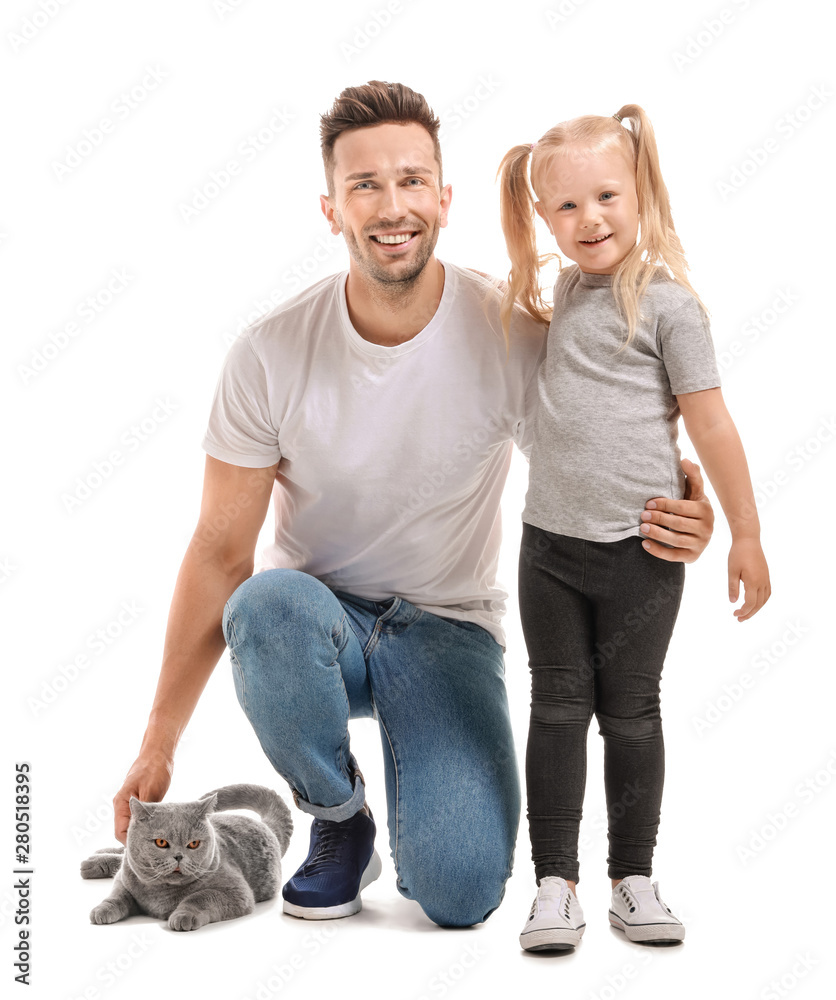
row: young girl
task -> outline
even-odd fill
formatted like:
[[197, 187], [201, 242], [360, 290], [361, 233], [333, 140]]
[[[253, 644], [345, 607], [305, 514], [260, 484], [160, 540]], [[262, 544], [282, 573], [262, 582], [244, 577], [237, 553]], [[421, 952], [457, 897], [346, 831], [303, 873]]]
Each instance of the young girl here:
[[[502, 308], [506, 337], [514, 301], [550, 326], [546, 354], [538, 375], [539, 405], [523, 521], [519, 584], [520, 610], [532, 675], [531, 719], [526, 759], [528, 814], [538, 892], [519, 941], [528, 950], [572, 948], [586, 927], [576, 894], [578, 834], [586, 776], [586, 735], [593, 711], [604, 741], [604, 778], [608, 817], [608, 871], [613, 888], [609, 920], [635, 942], [682, 941], [685, 929], [662, 900], [650, 876], [662, 796], [664, 755], [659, 703], [660, 674], [681, 599], [685, 565], [647, 552], [642, 516], [647, 500], [661, 496], [682, 499], [684, 483], [676, 440], [679, 413], [727, 516], [733, 539], [728, 563], [730, 600], [736, 601], [743, 582], [746, 602], [733, 613], [743, 622], [757, 612], [770, 595], [768, 568], [759, 541], [759, 523], [742, 443], [724, 404], [705, 309], [686, 278], [687, 265], [675, 231], [651, 124], [638, 105], [626, 105], [613, 117], [585, 116], [554, 126], [537, 143], [514, 146], [500, 164], [502, 225], [512, 266]], [[555, 237], [560, 251], [577, 264], [561, 270], [555, 286], [553, 316], [541, 297], [534, 220], [535, 209]]]

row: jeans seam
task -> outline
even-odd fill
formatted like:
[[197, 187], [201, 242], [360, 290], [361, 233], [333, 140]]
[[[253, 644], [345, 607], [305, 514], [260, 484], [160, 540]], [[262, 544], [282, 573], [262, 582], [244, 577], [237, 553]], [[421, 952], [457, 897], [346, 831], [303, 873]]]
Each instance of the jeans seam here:
[[[346, 716], [350, 719], [350, 701], [342, 672], [339, 666], [339, 661], [338, 656], [341, 651], [334, 641], [336, 655], [331, 664], [336, 667], [336, 669], [344, 694], [346, 706]], [[346, 772], [343, 768], [345, 761], [343, 747], [342, 743], [339, 748], [339, 753], [338, 766], [341, 773], [345, 776]], [[344, 626], [346, 623], [346, 616], [344, 612], [340, 625], [339, 635], [342, 635]], [[350, 735], [347, 727], [345, 734], [346, 739], [342, 742], [347, 745]], [[353, 785], [353, 778], [349, 776], [349, 783]], [[335, 638], [332, 634], [332, 642]]]
[[241, 698], [240, 698], [242, 709], [246, 712], [247, 698], [243, 670], [233, 650], [233, 646], [237, 646], [238, 644], [234, 620], [227, 601], [226, 607], [227, 619], [230, 633], [233, 640], [232, 644], [228, 643], [229, 649], [230, 660], [238, 677], [241, 691]]
[[386, 736], [393, 762], [395, 777], [395, 825], [393, 859], [396, 871], [398, 871], [398, 857], [400, 822], [400, 778], [398, 761], [395, 753], [393, 744], [387, 728], [382, 718], [378, 715], [379, 724]]

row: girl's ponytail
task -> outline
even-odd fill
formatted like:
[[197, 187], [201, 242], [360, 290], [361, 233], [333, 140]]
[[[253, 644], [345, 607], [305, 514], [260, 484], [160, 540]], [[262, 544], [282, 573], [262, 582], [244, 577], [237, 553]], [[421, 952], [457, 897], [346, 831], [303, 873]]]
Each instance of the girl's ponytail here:
[[[704, 305], [686, 277], [688, 266], [681, 243], [674, 227], [668, 191], [662, 176], [655, 136], [650, 120], [642, 108], [635, 104], [626, 104], [612, 117], [619, 121], [632, 146], [636, 175], [636, 187], [640, 216], [640, 234], [637, 246], [622, 260], [613, 277], [613, 293], [628, 323], [628, 336], [624, 346], [632, 340], [639, 317], [639, 303], [658, 265], [666, 266], [676, 281], [692, 293], [704, 310]], [[630, 129], [623, 125], [629, 119]]]
[[551, 310], [543, 300], [539, 283], [540, 258], [537, 251], [535, 227], [535, 197], [529, 182], [528, 168], [532, 145], [526, 144], [513, 147], [504, 157], [497, 172], [500, 182], [500, 207], [501, 223], [511, 267], [500, 307], [500, 319], [508, 346], [511, 315], [516, 301], [537, 321], [548, 324], [551, 317]]

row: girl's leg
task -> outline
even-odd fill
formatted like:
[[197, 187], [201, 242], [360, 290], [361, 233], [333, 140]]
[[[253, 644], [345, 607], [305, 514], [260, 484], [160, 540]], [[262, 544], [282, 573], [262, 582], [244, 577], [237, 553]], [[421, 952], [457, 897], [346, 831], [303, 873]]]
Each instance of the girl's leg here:
[[664, 776], [664, 752], [659, 693], [662, 668], [680, 604], [684, 578], [685, 565], [656, 559], [643, 549], [637, 536], [613, 543], [589, 543], [588, 581], [596, 596], [595, 631], [595, 711], [604, 744], [604, 763], [609, 835], [609, 878], [620, 879], [632, 875], [650, 875], [659, 822]]
[[520, 612], [532, 677], [531, 715], [526, 757], [526, 776], [529, 826], [536, 877], [559, 876], [573, 883], [578, 881], [578, 838], [586, 776], [586, 738], [593, 707], [593, 672], [590, 666], [593, 621], [591, 604], [581, 592], [584, 585], [586, 541], [557, 535], [524, 522], [519, 570], [519, 592]]

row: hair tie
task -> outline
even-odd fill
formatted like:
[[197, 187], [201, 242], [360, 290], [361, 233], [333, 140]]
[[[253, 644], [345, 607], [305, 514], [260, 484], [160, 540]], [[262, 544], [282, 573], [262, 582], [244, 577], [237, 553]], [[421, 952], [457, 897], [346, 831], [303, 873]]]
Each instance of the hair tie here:
[[537, 143], [531, 143], [530, 146], [530, 150], [533, 150], [536, 144]]
[[617, 114], [613, 114], [612, 117], [614, 118], [620, 123], [622, 122], [622, 118]]

